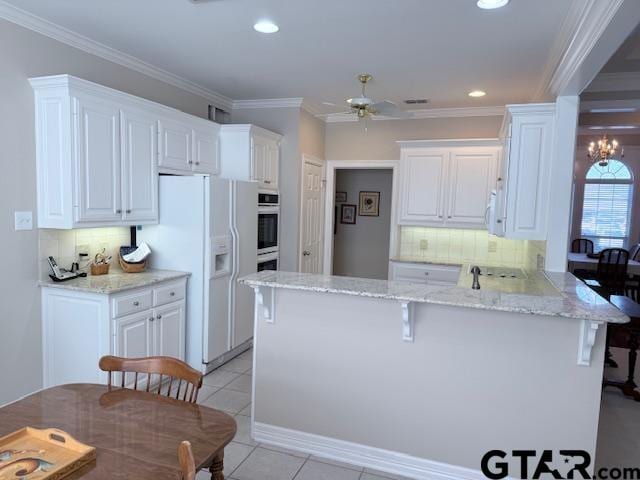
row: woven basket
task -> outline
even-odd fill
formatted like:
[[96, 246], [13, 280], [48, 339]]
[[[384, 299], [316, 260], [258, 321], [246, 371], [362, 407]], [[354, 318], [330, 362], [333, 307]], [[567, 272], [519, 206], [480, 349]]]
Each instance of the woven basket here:
[[92, 276], [96, 276], [108, 274], [109, 272], [110, 264], [104, 263], [98, 264], [92, 263], [90, 266], [90, 271]]
[[127, 273], [140, 273], [146, 270], [147, 262], [146, 258], [142, 263], [129, 263], [125, 262], [120, 254], [118, 257], [120, 265], [123, 271]]

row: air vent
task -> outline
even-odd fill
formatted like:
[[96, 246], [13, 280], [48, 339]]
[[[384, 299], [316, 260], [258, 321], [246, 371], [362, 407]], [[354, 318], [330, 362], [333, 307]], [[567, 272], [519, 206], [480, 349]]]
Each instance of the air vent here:
[[406, 99], [408, 100], [404, 100], [404, 103], [408, 105], [426, 104], [430, 101], [427, 99]]

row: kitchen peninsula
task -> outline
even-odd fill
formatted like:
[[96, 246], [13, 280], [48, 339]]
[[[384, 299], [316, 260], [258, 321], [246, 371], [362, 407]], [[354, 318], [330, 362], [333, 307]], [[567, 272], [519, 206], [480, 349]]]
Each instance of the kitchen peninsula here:
[[256, 293], [254, 374], [253, 435], [256, 440], [415, 478], [482, 478], [479, 465], [484, 454], [493, 449], [510, 450], [578, 449], [588, 451], [594, 459], [599, 412], [606, 323], [625, 323], [629, 319], [570, 274], [534, 272], [514, 290], [505, 280], [487, 281], [481, 290], [472, 290], [468, 268], [463, 267], [458, 285], [444, 286], [283, 272], [260, 272], [239, 280]]

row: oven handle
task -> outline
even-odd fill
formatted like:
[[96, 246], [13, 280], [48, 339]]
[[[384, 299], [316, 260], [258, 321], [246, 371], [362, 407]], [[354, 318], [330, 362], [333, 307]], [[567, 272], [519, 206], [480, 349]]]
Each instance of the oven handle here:
[[259, 255], [257, 257], [257, 263], [259, 264], [269, 262], [267, 261], [278, 260], [279, 258], [279, 252], [272, 252], [274, 253], [270, 253]]
[[280, 207], [278, 206], [259, 206], [258, 209], [258, 214], [279, 214], [280, 212]]

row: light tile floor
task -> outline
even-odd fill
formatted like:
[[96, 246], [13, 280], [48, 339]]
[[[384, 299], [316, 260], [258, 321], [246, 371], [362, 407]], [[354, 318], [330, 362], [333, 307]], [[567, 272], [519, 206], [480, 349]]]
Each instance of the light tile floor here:
[[[237, 480], [375, 480], [404, 479], [398, 476], [300, 453], [255, 442], [250, 436], [252, 352], [248, 351], [205, 377], [198, 403], [225, 411], [234, 417], [238, 426], [236, 437], [225, 450], [224, 474], [227, 479]], [[626, 398], [616, 389], [609, 388], [603, 391], [596, 462], [598, 466], [637, 467], [640, 454], [640, 403]], [[620, 365], [619, 369], [607, 369], [607, 375], [618, 376], [626, 372], [626, 352], [614, 349], [614, 356]], [[205, 471], [200, 471], [196, 480], [210, 480], [210, 474]]]

